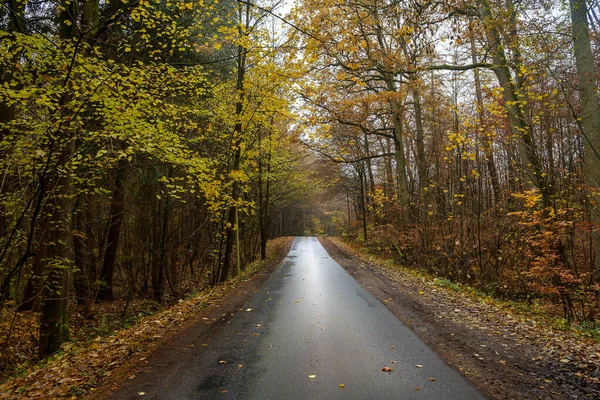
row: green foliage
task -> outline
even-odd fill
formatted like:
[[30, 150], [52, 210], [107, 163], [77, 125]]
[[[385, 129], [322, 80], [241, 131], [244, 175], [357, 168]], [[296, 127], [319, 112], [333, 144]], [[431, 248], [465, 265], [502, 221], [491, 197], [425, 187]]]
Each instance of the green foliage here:
[[[273, 37], [267, 12], [229, 0], [220, 2], [144, 0], [137, 2], [34, 4], [15, 19], [24, 22], [23, 30], [9, 22], [0, 35], [0, 307], [12, 307], [15, 312], [55, 303], [64, 319], [43, 325], [57, 331], [52, 351], [67, 337], [67, 303], [47, 301], [70, 295], [87, 319], [93, 317], [96, 298], [128, 298], [152, 296], [159, 302], [177, 300], [188, 291], [201, 290], [224, 262], [224, 235], [235, 230], [241, 235], [242, 264], [250, 264], [257, 254], [259, 210], [267, 237], [272, 236], [271, 216], [292, 209], [321, 190], [323, 179], [313, 179], [312, 165], [306, 161], [306, 150], [298, 144], [291, 88], [299, 73], [283, 61], [283, 53]], [[227, 221], [226, 213], [234, 205], [241, 216], [235, 227]], [[112, 329], [114, 321], [104, 321], [97, 329], [102, 335]], [[7, 340], [0, 345], [10, 348], [12, 327], [3, 325]], [[245, 78], [240, 86], [237, 77], [241, 70]]]
[[434, 279], [433, 284], [436, 286], [447, 288], [457, 292], [461, 290], [460, 285], [447, 279], [448, 278], [439, 278], [439, 277]]

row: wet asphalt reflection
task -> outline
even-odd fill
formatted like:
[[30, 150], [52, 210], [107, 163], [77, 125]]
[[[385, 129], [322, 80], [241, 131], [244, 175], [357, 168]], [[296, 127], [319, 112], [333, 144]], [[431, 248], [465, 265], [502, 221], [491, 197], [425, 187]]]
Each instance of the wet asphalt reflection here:
[[[144, 398], [169, 399], [417, 399], [463, 400], [483, 399], [482, 395], [457, 372], [446, 364], [383, 305], [358, 284], [348, 273], [331, 258], [316, 238], [299, 237], [294, 240], [290, 253], [259, 290], [191, 365], [178, 378], [178, 384], [165, 386], [158, 383]], [[381, 371], [387, 367], [393, 371]]]

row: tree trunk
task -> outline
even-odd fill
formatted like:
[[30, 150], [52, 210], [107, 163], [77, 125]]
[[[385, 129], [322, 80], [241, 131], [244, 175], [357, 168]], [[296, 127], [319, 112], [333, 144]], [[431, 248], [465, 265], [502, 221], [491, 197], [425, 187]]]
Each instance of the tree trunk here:
[[41, 309], [41, 297], [43, 286], [44, 261], [43, 246], [40, 246], [40, 249], [38, 253], [34, 258], [32, 267], [31, 274], [26, 284], [21, 302], [18, 307], [17, 311], [32, 311], [39, 312]]
[[[482, 130], [483, 136], [483, 147], [486, 159], [486, 163], [491, 182], [493, 192], [493, 196], [496, 204], [501, 200], [501, 192], [499, 180], [493, 152], [493, 140], [489, 132]], [[483, 99], [479, 69], [475, 68], [474, 73], [475, 92], [476, 96], [479, 124], [482, 125], [485, 119]], [[475, 44], [475, 40], [472, 33], [470, 36], [470, 41], [472, 61], [474, 63], [478, 62]]]
[[[261, 135], [261, 131], [259, 128], [259, 144], [260, 154], [258, 162], [258, 186], [259, 208], [259, 224], [260, 246], [260, 254], [261, 260], [265, 260], [269, 229], [269, 208], [270, 196], [271, 148], [271, 133], [269, 132], [268, 152], [267, 153], [266, 161], [267, 175], [265, 180], [263, 175], [264, 169], [262, 153], [263, 144]], [[271, 127], [274, 121], [271, 117]], [[265, 187], [263, 191], [263, 179]]]
[[364, 182], [366, 182], [366, 177], [364, 171], [364, 166], [361, 161], [358, 169], [360, 182], [360, 201], [362, 214], [363, 224], [363, 228], [364, 242], [366, 243], [368, 240], [367, 217], [367, 210], [365, 198], [365, 186]]
[[[522, 169], [522, 175], [527, 174], [529, 181], [523, 182], [527, 188], [530, 180], [538, 188], [543, 198], [544, 206], [549, 206], [551, 194], [547, 182], [541, 160], [538, 155], [532, 132], [526, 118], [526, 107], [523, 102], [518, 87], [512, 77], [505, 52], [502, 46], [500, 33], [497, 28], [493, 25], [491, 9], [488, 0], [478, 0], [480, 18], [484, 25], [492, 59], [494, 64], [491, 68], [497, 78], [500, 85], [503, 89], [503, 94], [505, 102], [505, 108], [509, 117], [512, 133], [518, 137], [517, 144], [519, 157]], [[515, 65], [516, 70], [522, 65]]]
[[[594, 59], [592, 51], [587, 16], [587, 6], [585, 0], [570, 0], [573, 39], [581, 106], [582, 107], [581, 124], [585, 138], [585, 166], [586, 182], [588, 186], [590, 214], [592, 222], [597, 230], [600, 221], [599, 197], [600, 179], [600, 104], [595, 76]], [[600, 234], [596, 231], [592, 240], [594, 252], [596, 281], [600, 281]]]
[[367, 159], [366, 160], [366, 167], [369, 180], [369, 184], [366, 191], [367, 197], [367, 204], [371, 204], [373, 200], [372, 198], [375, 190], [375, 182], [372, 165], [371, 159], [369, 157], [371, 156], [369, 144], [369, 139], [367, 134], [364, 135], [365, 145], [365, 151]]
[[[55, 144], [59, 152], [53, 185], [54, 190], [48, 202], [49, 222], [49, 237], [53, 241], [45, 248], [48, 274], [40, 317], [40, 333], [38, 349], [38, 356], [43, 357], [56, 352], [69, 337], [68, 314], [69, 290], [69, 280], [73, 257], [72, 230], [71, 221], [73, 209], [72, 188], [72, 178], [69, 172], [62, 172], [57, 169], [67, 164], [74, 152], [75, 148], [74, 135], [68, 126], [61, 126], [56, 133], [57, 138]], [[59, 14], [59, 37], [63, 40], [69, 40], [75, 37], [77, 2], [71, 1]], [[69, 103], [69, 94], [64, 94], [58, 103], [62, 106]], [[61, 119], [65, 120], [66, 115], [61, 112]]]
[[427, 185], [427, 168], [424, 143], [424, 136], [422, 111], [419, 92], [417, 89], [412, 89], [412, 95], [414, 104], [415, 120], [416, 134], [415, 141], [416, 143], [417, 167], [419, 182], [419, 187], [421, 188], [421, 192]]
[[83, 196], [80, 200], [82, 204], [78, 206], [75, 215], [73, 243], [74, 241], [74, 250], [75, 264], [77, 269], [74, 275], [74, 285], [78, 306], [82, 306], [84, 310], [84, 317], [90, 317], [93, 313], [93, 305], [95, 298], [95, 289], [98, 259], [97, 253], [93, 250], [97, 248], [98, 239], [97, 234], [91, 224], [97, 220], [97, 202], [92, 195]]
[[[234, 154], [232, 171], [238, 171], [240, 166], [241, 156], [241, 149], [243, 129], [242, 123], [243, 105], [245, 97], [244, 90], [244, 84], [246, 64], [246, 51], [240, 43], [237, 50], [237, 76], [236, 87], [238, 95], [236, 101], [236, 108], [235, 113], [236, 121], [233, 134], [233, 142]], [[225, 250], [223, 257], [223, 264], [220, 273], [219, 282], [224, 282], [228, 279], [235, 231], [240, 228], [236, 226], [237, 203], [229, 206], [226, 231]], [[232, 187], [232, 200], [234, 203], [238, 201], [239, 191], [239, 183], [234, 180]], [[248, 29], [249, 25], [250, 9], [250, 4], [245, 4], [245, 25], [244, 29]], [[242, 27], [238, 27], [240, 36], [247, 34], [242, 31]], [[242, 19], [242, 4], [240, 4], [240, 22]], [[237, 236], [237, 246], [239, 250], [239, 236]]]
[[[57, 172], [58, 176], [55, 181], [55, 192], [49, 202], [49, 237], [53, 242], [46, 245], [45, 252], [48, 272], [40, 319], [40, 332], [38, 353], [41, 358], [57, 351], [64, 341], [68, 340], [69, 336], [68, 315], [69, 287], [69, 278], [73, 256], [72, 247], [71, 219], [73, 206], [71, 196], [71, 190], [72, 178], [68, 173], [63, 175]], [[59, 165], [64, 165], [73, 153], [73, 141], [67, 137], [68, 141], [58, 161]]]
[[165, 249], [169, 215], [169, 210], [168, 199], [165, 199], [164, 204], [160, 201], [158, 216], [153, 226], [153, 243], [152, 258], [151, 262], [152, 266], [152, 286], [154, 299], [159, 302], [163, 300], [164, 290], [165, 271], [166, 253]]
[[101, 285], [97, 298], [99, 300], [110, 301], [114, 299], [113, 292], [113, 280], [115, 263], [119, 242], [125, 206], [124, 201], [125, 190], [124, 190], [127, 168], [127, 162], [121, 159], [117, 166], [115, 174], [115, 186], [113, 192], [108, 224], [109, 224], [107, 239], [104, 255], [102, 270], [100, 275]]
[[[7, 2], [11, 12], [8, 13], [8, 20], [7, 32], [16, 33], [24, 33], [25, 29], [25, 20], [23, 19], [26, 2], [25, 0], [9, 0]], [[12, 121], [15, 116], [15, 105], [2, 102], [0, 102], [0, 124], [6, 123]], [[2, 82], [11, 82], [13, 75], [13, 70], [8, 69], [0, 71], [0, 77]], [[19, 54], [17, 53], [12, 56], [12, 65], [18, 65]], [[3, 133], [0, 137], [4, 136]]]
[[399, 202], [404, 208], [401, 214], [402, 222], [407, 222], [406, 213], [408, 209], [407, 207], [409, 203], [408, 194], [408, 187], [406, 175], [406, 163], [402, 131], [402, 118], [400, 110], [400, 106], [392, 102], [393, 121], [394, 123], [393, 138], [395, 149], [395, 156], [398, 184], [398, 194]]

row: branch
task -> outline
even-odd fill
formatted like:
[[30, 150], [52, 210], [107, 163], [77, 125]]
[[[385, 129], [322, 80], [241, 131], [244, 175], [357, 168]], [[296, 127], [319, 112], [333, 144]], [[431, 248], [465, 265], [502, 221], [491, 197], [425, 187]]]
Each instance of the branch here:
[[288, 21], [288, 20], [276, 14], [270, 9], [265, 8], [258, 5], [249, 1], [241, 0], [236, 0], [240, 3], [245, 4], [267, 13], [271, 15], [285, 24], [300, 32], [305, 35], [322, 43], [322, 40], [318, 38], [309, 32]]
[[440, 70], [461, 71], [465, 71], [477, 68], [492, 68], [493, 64], [481, 62], [464, 65], [457, 65], [445, 64], [435, 65], [420, 67], [410, 70], [399, 71], [396, 73], [403, 74], [414, 74], [425, 71]]
[[395, 153], [391, 152], [392, 153], [386, 153], [367, 156], [360, 157], [355, 159], [345, 159], [341, 157], [335, 157], [321, 150], [312, 147], [307, 143], [303, 141], [300, 141], [307, 149], [313, 151], [326, 157], [332, 161], [336, 163], [352, 164], [355, 163], [367, 160], [391, 156], [395, 156]]

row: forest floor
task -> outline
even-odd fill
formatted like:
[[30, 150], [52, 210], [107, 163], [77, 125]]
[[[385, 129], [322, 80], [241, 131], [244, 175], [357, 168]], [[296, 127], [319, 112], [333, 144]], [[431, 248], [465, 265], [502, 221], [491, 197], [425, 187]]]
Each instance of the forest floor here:
[[121, 382], [133, 379], [147, 368], [148, 360], [159, 345], [166, 343], [176, 343], [183, 336], [194, 335], [194, 339], [202, 347], [227, 322], [258, 289], [289, 252], [292, 238], [279, 238], [269, 242], [268, 259], [264, 262], [256, 262], [249, 266], [243, 273], [224, 284], [204, 290], [153, 315], [142, 318], [129, 328], [120, 330], [108, 336], [98, 336], [93, 340], [85, 342], [69, 342], [64, 345], [59, 353], [7, 380], [0, 385], [0, 399], [45, 399], [85, 397], [94, 398], [104, 398]]
[[321, 242], [331, 256], [355, 278], [361, 285], [382, 302], [426, 343], [464, 375], [489, 399], [600, 399], [600, 343], [592, 338], [587, 338], [572, 331], [564, 331], [553, 329], [540, 318], [535, 318], [491, 298], [478, 295], [473, 291], [458, 290], [446, 281], [421, 275], [416, 272], [368, 254], [363, 247], [347, 243], [335, 238], [322, 238]]

